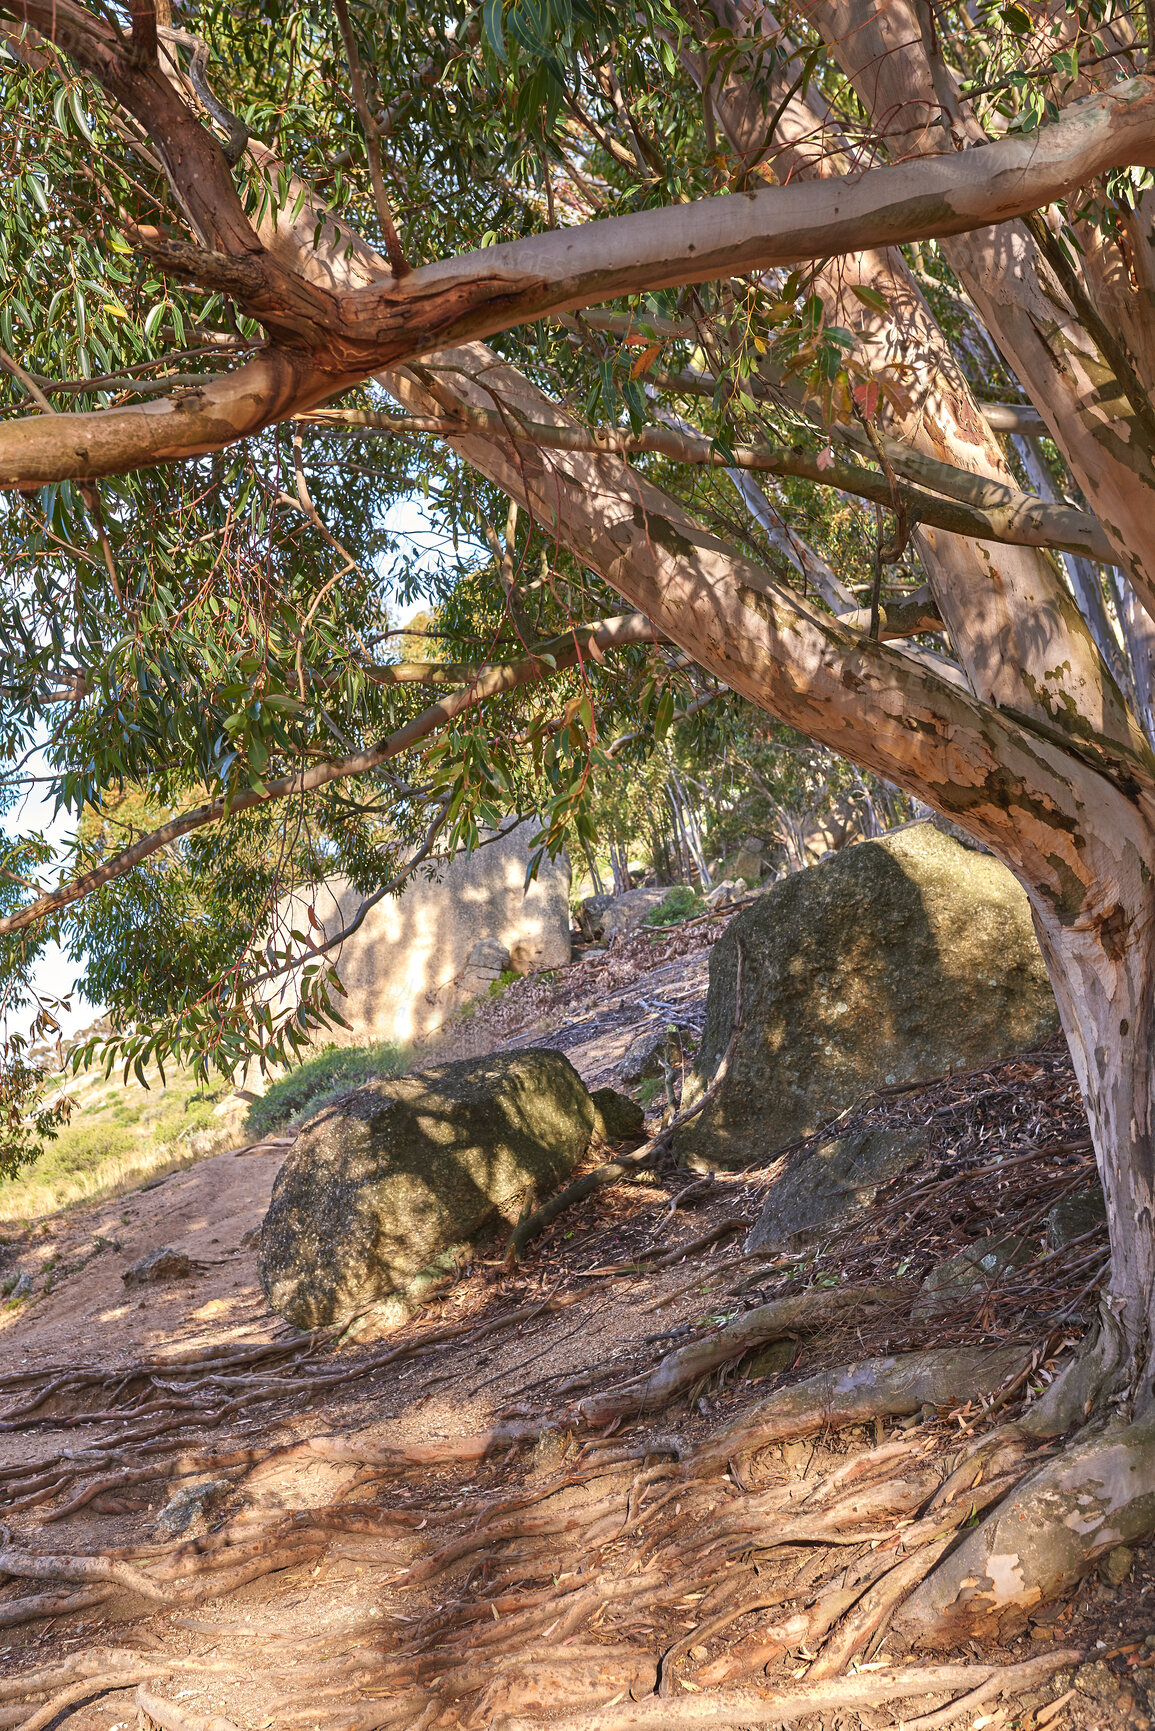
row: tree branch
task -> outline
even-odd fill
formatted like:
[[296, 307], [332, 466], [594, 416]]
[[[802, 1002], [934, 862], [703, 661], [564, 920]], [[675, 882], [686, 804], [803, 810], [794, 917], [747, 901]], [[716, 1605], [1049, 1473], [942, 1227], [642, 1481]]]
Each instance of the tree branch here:
[[[235, 290], [247, 311], [290, 338], [299, 393], [287, 403], [278, 392], [262, 416], [251, 403], [240, 428], [224, 423], [211, 435], [196, 415], [185, 425], [172, 403], [155, 406], [178, 436], [157, 444], [148, 434], [147, 406], [117, 411], [116, 438], [94, 425], [105, 416], [59, 417], [77, 425], [33, 437], [19, 420], [0, 426], [0, 484], [29, 485], [85, 474], [111, 473], [205, 452], [314, 403], [324, 392], [307, 381], [326, 375], [329, 394], [369, 374], [465, 339], [492, 334], [536, 318], [645, 290], [698, 282], [862, 249], [948, 235], [1004, 220], [1053, 201], [1112, 166], [1155, 164], [1155, 81], [1138, 77], [1073, 105], [1047, 127], [968, 150], [806, 185], [775, 186], [597, 221], [483, 249], [343, 294], [332, 294], [310, 273], [286, 270], [258, 238], [245, 215], [218, 144], [188, 111], [157, 66], [135, 67], [121, 37], [70, 0], [4, 0], [3, 10], [60, 42], [142, 125], [163, 155], [175, 190], [212, 251], [258, 266], [260, 292]], [[102, 459], [92, 456], [90, 434], [106, 453]], [[186, 267], [196, 277], [195, 254]]]
[[383, 176], [379, 128], [367, 101], [357, 45], [345, 0], [333, 0], [349, 68], [355, 104], [365, 138], [370, 175], [378, 216], [387, 253], [395, 278], [401, 279], [411, 270], [395, 227]]
[[[636, 433], [614, 428], [532, 422], [490, 411], [458, 409], [456, 417], [396, 417], [369, 410], [319, 410], [296, 418], [319, 425], [359, 427], [389, 433], [434, 432], [442, 436], [470, 429], [551, 448], [627, 455], [657, 453], [679, 463], [791, 476], [830, 486], [889, 507], [893, 502], [893, 486], [886, 475], [835, 459], [824, 465], [814, 455], [789, 447], [735, 446], [723, 452], [711, 439], [657, 426]], [[929, 523], [953, 533], [1001, 543], [1068, 550], [1108, 564], [1116, 557], [1108, 537], [1093, 517], [1073, 507], [1049, 503], [1004, 484], [928, 458], [892, 439], [879, 440], [888, 462], [953, 495], [944, 499], [920, 486], [898, 484], [898, 492], [912, 521]]]
[[493, 665], [466, 687], [430, 706], [375, 746], [340, 760], [319, 763], [304, 771], [267, 782], [263, 792], [249, 791], [210, 801], [167, 822], [100, 865], [0, 920], [0, 937], [21, 930], [56, 914], [196, 829], [279, 799], [313, 791], [334, 781], [368, 773], [412, 747], [471, 708], [518, 687], [553, 677], [556, 673], [579, 663], [593, 647], [600, 651], [661, 640], [661, 635], [643, 615], [635, 613], [581, 626], [520, 661]]
[[[721, 545], [675, 501], [612, 455], [561, 452], [554, 458], [519, 442], [470, 431], [448, 438], [460, 455], [536, 515], [538, 522], [638, 607], [708, 672], [779, 719], [901, 785], [990, 844], [1061, 893], [1058, 857], [1075, 866], [1077, 849], [1063, 840], [1048, 816], [1070, 809], [1075, 782], [1094, 769], [1104, 799], [1112, 798], [1111, 780], [1131, 799], [1155, 804], [1155, 763], [1149, 754], [1082, 724], [1077, 736], [1035, 726], [1033, 718], [1006, 715], [898, 650], [871, 642], [815, 609], [736, 550]], [[565, 423], [567, 414], [488, 350], [476, 346], [455, 355], [454, 393], [470, 411], [500, 398], [504, 411], [529, 422]], [[420, 376], [391, 374], [380, 380], [413, 413], [428, 414], [434, 401]], [[439, 368], [437, 385], [444, 396], [448, 371]]]

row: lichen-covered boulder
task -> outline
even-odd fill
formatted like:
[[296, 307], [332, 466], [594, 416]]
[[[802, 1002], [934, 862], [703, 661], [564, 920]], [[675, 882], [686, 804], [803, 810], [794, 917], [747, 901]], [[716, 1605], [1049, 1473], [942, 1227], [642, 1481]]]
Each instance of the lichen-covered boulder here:
[[991, 1063], [1038, 1045], [1058, 1032], [1057, 1012], [1024, 892], [1005, 867], [922, 823], [846, 849], [816, 866], [783, 879], [732, 921], [712, 952], [706, 1022], [699, 1059], [688, 1082], [685, 1105], [701, 1094], [717, 1070], [733, 1030], [737, 957], [741, 949], [743, 1026], [726, 1078], [714, 1099], [675, 1138], [678, 1155], [692, 1164], [736, 1166], [766, 1162], [783, 1148], [819, 1129], [876, 1087], [920, 1081]]
[[568, 1176], [588, 1146], [595, 1127], [595, 1107], [580, 1077], [562, 1053], [538, 1048], [457, 1061], [370, 1084], [333, 1103], [305, 1126], [276, 1179], [261, 1234], [258, 1276], [271, 1307], [299, 1328], [311, 1328], [348, 1319], [383, 1299], [402, 1294], [437, 1257], [499, 1218], [515, 1223], [530, 1191], [543, 1198]]

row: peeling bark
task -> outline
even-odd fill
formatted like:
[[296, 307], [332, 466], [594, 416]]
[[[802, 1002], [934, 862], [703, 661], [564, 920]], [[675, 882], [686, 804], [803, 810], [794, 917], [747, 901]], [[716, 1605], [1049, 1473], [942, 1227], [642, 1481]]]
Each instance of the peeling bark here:
[[1131, 1426], [1068, 1449], [1016, 1488], [1013, 1498], [997, 1508], [919, 1588], [894, 1619], [894, 1625], [916, 1646], [936, 1648], [977, 1640], [1006, 1643], [1022, 1631], [1031, 1610], [1069, 1590], [1111, 1547], [1144, 1538], [1155, 1528], [1155, 1427], [1150, 1422]]

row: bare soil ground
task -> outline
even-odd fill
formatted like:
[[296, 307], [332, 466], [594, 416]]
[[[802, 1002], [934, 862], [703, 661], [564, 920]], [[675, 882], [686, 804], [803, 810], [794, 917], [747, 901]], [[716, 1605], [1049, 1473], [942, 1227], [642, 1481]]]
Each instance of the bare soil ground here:
[[[0, 1316], [0, 1517], [0, 1727], [111, 1731], [145, 1715], [173, 1731], [561, 1725], [599, 1731], [694, 1724], [937, 1725], [988, 1727], [1027, 1725], [1102, 1731], [1150, 1725], [1155, 1687], [1155, 1554], [1114, 1554], [1065, 1601], [1002, 1631], [1000, 1648], [944, 1655], [909, 1652], [860, 1608], [931, 1537], [961, 1526], [984, 1501], [981, 1481], [929, 1518], [933, 1498], [973, 1445], [1036, 1396], [1084, 1329], [1105, 1264], [1105, 1228], [1048, 1254], [1044, 1217], [1056, 1199], [1087, 1187], [1094, 1167], [1067, 1054], [1056, 1047], [977, 1074], [868, 1098], [837, 1126], [929, 1126], [928, 1155], [841, 1230], [800, 1252], [747, 1255], [741, 1246], [781, 1166], [703, 1179], [668, 1165], [597, 1192], [559, 1218], [511, 1269], [496, 1239], [403, 1330], [369, 1343], [295, 1334], [265, 1308], [252, 1244], [283, 1149], [220, 1154], [141, 1191], [37, 1221], [6, 1247], [4, 1268], [35, 1274], [36, 1298]], [[704, 1011], [708, 955], [720, 918], [659, 938], [644, 933], [547, 981], [523, 981], [454, 1030], [434, 1057], [544, 1042], [567, 1051], [591, 1087], [613, 1081], [627, 1043], [647, 1022], [679, 1020], [688, 1057]], [[893, 1353], [976, 1346], [1008, 1351], [1016, 1367], [991, 1394], [832, 1427], [821, 1403], [790, 1433], [767, 1433], [766, 1399], [825, 1368]], [[1006, 1231], [1028, 1238], [1039, 1254], [931, 1319], [912, 1323], [909, 1306], [928, 1270], [976, 1238]], [[193, 1278], [130, 1290], [124, 1267], [165, 1244], [191, 1256]], [[157, 1526], [169, 1498], [209, 1479], [215, 1488], [184, 1535]], [[758, 1334], [759, 1320], [784, 1298], [825, 1307], [820, 1322]]]

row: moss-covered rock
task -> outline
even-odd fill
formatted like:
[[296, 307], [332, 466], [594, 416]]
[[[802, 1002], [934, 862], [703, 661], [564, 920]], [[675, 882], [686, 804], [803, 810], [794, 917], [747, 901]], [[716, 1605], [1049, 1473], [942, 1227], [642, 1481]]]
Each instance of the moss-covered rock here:
[[580, 1077], [562, 1053], [533, 1049], [452, 1062], [368, 1085], [335, 1102], [306, 1125], [277, 1177], [260, 1237], [259, 1275], [270, 1306], [301, 1329], [345, 1320], [383, 1299], [402, 1292], [449, 1247], [467, 1240], [498, 1217], [514, 1223], [530, 1190], [543, 1198], [569, 1175], [591, 1140], [596, 1109]]
[[712, 952], [706, 1022], [701, 1050], [684, 1103], [698, 1096], [714, 1075], [733, 1030], [737, 954], [742, 950], [744, 1026], [726, 1078], [714, 1101], [676, 1138], [677, 1153], [694, 1164], [736, 1166], [767, 1161], [784, 1147], [815, 1131], [877, 1086], [908, 1083], [987, 1064], [1036, 1046], [1058, 1032], [1057, 1012], [1024, 892], [1005, 867], [923, 824], [851, 847], [775, 885], [732, 921]]

